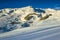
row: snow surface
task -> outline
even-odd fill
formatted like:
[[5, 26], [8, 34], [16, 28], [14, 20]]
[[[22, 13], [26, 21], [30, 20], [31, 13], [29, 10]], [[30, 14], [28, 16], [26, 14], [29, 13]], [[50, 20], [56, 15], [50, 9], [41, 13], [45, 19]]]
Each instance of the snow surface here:
[[[5, 39], [2, 38], [6, 38], [6, 40], [9, 40], [10, 37], [13, 40], [13, 38], [15, 38], [15, 37], [12, 36], [16, 36], [16, 38], [18, 38], [19, 39], [19, 37], [22, 37], [20, 38], [22, 40], [26, 39], [26, 38], [23, 39], [23, 37], [27, 37], [27, 40], [28, 38], [30, 39], [31, 38], [33, 40], [32, 38], [34, 38], [34, 40], [37, 40], [37, 39], [40, 40], [40, 39], [43, 39], [44, 40], [43, 38], [49, 37], [50, 34], [49, 34], [50, 32], [55, 32], [54, 34], [51, 34], [51, 35], [60, 34], [59, 30], [60, 30], [60, 10], [50, 9], [50, 8], [47, 8], [47, 9], [36, 9], [36, 8], [32, 8], [31, 6], [23, 7], [22, 8], [14, 8], [13, 10], [12, 8], [6, 8], [6, 9], [2, 9], [0, 10], [0, 38], [1, 40], [5, 40]], [[39, 19], [43, 18], [48, 15], [51, 14], [51, 16], [48, 17], [49, 17], [41, 20]], [[29, 20], [26, 20], [27, 17], [29, 17], [29, 16], [34, 16], [30, 19]], [[48, 36], [45, 37], [46, 36], [39, 38], [40, 37], [40, 32], [42, 36], [44, 34], [44, 35], [47, 35], [48, 34]], [[49, 32], [47, 32], [46, 34], [44, 34], [44, 32], [49, 31]], [[51, 30], [54, 30], [54, 31], [51, 31]], [[19, 35], [19, 36], [16, 36], [16, 35]], [[33, 15], [31, 15], [31, 14], [33, 14]], [[45, 30], [46, 28], [47, 30]], [[43, 32], [42, 30], [44, 30]], [[16, 40], [16, 39], [14, 39], [14, 40]], [[32, 13], [35, 13], [35, 14]], [[34, 15], [37, 14], [37, 15]], [[55, 30], [57, 30], [55, 31]], [[35, 33], [35, 32], [37, 32]], [[31, 33], [29, 34], [29, 33]], [[29, 38], [29, 37], [31, 37]], [[30, 14], [30, 15], [29, 15]], [[27, 15], [28, 15], [28, 16]], [[26, 16], [27, 16], [27, 17]], [[26, 17], [26, 18], [25, 17]], [[42, 34], [43, 33], [43, 34]], [[33, 35], [33, 36], [32, 36]], [[35, 35], [35, 36], [34, 36]], [[8, 39], [7, 39], [8, 38]], [[36, 38], [36, 39], [35, 39]]]

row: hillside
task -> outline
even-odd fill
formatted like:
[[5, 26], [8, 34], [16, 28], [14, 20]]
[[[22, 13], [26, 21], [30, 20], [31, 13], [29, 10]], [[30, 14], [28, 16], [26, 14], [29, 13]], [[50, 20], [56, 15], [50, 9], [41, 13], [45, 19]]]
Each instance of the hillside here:
[[34, 8], [30, 6], [26, 6], [28, 7], [16, 8], [9, 8], [1, 9], [0, 12], [0, 33], [2, 33], [14, 30], [19, 29], [25, 28], [28, 27], [29, 29], [29, 27], [34, 29], [35, 27], [38, 28], [42, 27], [43, 28], [47, 26], [47, 27], [51, 25], [51, 26], [54, 25], [52, 26], [59, 25], [60, 25], [60, 10], [57, 10], [49, 8], [45, 9], [39, 8]]

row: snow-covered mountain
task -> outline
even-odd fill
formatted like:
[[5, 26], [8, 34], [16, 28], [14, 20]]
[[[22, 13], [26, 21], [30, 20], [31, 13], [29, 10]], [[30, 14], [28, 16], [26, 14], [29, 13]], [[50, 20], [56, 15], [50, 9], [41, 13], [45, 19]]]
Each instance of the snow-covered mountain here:
[[26, 6], [28, 7], [16, 8], [9, 8], [1, 9], [0, 12], [0, 34], [4, 32], [6, 32], [14, 30], [23, 28], [27, 27], [30, 28], [28, 27], [35, 28], [35, 27], [38, 28], [43, 27], [41, 28], [51, 25], [55, 26], [56, 25], [60, 25], [60, 10], [51, 9], [49, 8], [45, 9], [39, 8], [34, 8], [30, 6]]

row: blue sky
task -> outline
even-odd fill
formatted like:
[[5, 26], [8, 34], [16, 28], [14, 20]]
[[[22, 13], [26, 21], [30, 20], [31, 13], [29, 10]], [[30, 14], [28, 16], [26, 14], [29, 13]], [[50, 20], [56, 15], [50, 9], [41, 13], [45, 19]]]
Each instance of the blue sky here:
[[29, 5], [36, 8], [53, 8], [57, 6], [60, 6], [60, 0], [0, 0], [0, 9], [5, 8], [18, 8], [22, 7], [29, 6]]

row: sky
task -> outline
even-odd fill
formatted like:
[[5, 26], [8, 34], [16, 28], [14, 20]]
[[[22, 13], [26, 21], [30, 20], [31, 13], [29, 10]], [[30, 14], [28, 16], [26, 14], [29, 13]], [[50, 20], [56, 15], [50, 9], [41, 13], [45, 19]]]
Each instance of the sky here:
[[7, 8], [19, 8], [27, 6], [31, 6], [35, 8], [54, 8], [59, 6], [60, 8], [60, 0], [0, 0], [0, 9]]

